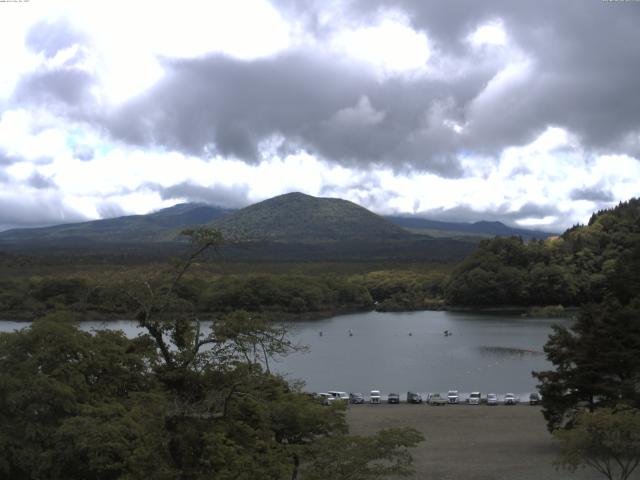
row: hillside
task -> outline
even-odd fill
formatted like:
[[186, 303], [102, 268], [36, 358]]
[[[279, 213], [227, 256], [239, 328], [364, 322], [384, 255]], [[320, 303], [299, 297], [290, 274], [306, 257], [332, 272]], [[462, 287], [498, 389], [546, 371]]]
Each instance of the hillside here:
[[407, 239], [411, 237], [409, 233], [385, 219], [360, 206], [346, 200], [331, 198], [319, 198], [299, 193], [290, 193], [272, 198], [232, 213], [211, 223], [212, 227], [219, 228], [228, 237], [246, 240], [256, 240], [295, 243], [317, 243], [331, 241], [375, 241]]
[[386, 216], [385, 218], [397, 225], [412, 231], [441, 236], [449, 236], [464, 235], [484, 237], [499, 237], [520, 236], [523, 240], [538, 239], [544, 239], [558, 234], [543, 231], [514, 228], [508, 226], [499, 221], [480, 221], [473, 223], [451, 222], [436, 221], [414, 216]]
[[17, 229], [0, 232], [0, 245], [16, 243], [57, 245], [62, 243], [76, 245], [84, 243], [114, 244], [125, 243], [142, 243], [172, 240], [176, 236], [176, 232], [185, 227], [208, 223], [227, 214], [229, 210], [197, 203], [189, 203], [176, 205], [147, 215], [133, 215], [107, 219], [37, 228]]

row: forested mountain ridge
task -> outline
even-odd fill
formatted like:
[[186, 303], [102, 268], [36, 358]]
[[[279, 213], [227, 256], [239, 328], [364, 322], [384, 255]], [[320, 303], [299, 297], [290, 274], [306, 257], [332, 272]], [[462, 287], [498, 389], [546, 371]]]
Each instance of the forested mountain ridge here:
[[186, 203], [169, 207], [147, 215], [130, 215], [106, 219], [36, 228], [14, 229], [0, 233], [0, 242], [4, 243], [19, 242], [93, 242], [108, 243], [155, 242], [173, 240], [178, 230], [190, 226], [206, 224], [229, 213], [230, 210], [198, 203]]
[[291, 193], [275, 197], [242, 209], [230, 209], [199, 203], [183, 203], [145, 215], [132, 215], [75, 223], [70, 223], [44, 227], [16, 229], [0, 232], [0, 246], [21, 243], [51, 245], [69, 245], [80, 247], [83, 243], [122, 244], [173, 243], [179, 236], [179, 231], [184, 228], [208, 224], [213, 227], [225, 230], [228, 235], [241, 238], [296, 242], [301, 240], [314, 242], [332, 240], [386, 238], [407, 238], [407, 233], [419, 233], [427, 237], [432, 235], [442, 238], [473, 237], [475, 242], [481, 237], [504, 236], [520, 236], [524, 239], [549, 237], [550, 233], [509, 227], [499, 222], [487, 222], [463, 223], [435, 221], [413, 216], [379, 216], [351, 202], [335, 198], [318, 198], [298, 193]]
[[427, 233], [442, 232], [491, 237], [497, 236], [502, 237], [519, 236], [526, 240], [533, 239], [544, 239], [558, 234], [548, 232], [510, 227], [499, 221], [480, 221], [472, 223], [436, 221], [414, 216], [385, 216], [385, 218], [397, 225], [415, 231], [423, 231]]
[[363, 207], [349, 201], [335, 198], [320, 198], [295, 192], [278, 196], [252, 205], [212, 222], [211, 226], [221, 230], [226, 237], [257, 240], [269, 240], [293, 242], [317, 242], [328, 241], [404, 239], [411, 236], [408, 232]]
[[627, 260], [637, 254], [640, 248], [640, 199], [635, 198], [611, 208], [594, 213], [587, 225], [574, 226], [558, 237], [543, 241], [531, 241], [526, 243], [516, 238], [498, 238], [481, 242], [478, 250], [461, 263], [452, 275], [446, 290], [447, 302], [454, 305], [484, 306], [507, 305], [526, 306], [560, 304], [567, 306], [601, 301], [605, 292], [605, 288], [610, 281], [638, 282], [631, 272], [623, 273], [628, 264]]

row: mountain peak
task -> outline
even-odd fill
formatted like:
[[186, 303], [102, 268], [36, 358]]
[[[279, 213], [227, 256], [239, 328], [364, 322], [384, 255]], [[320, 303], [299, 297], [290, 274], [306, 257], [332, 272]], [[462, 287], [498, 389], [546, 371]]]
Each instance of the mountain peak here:
[[228, 236], [250, 239], [303, 242], [317, 242], [360, 239], [382, 239], [406, 237], [407, 233], [387, 220], [352, 202], [334, 198], [320, 198], [298, 192], [292, 192], [271, 198], [245, 208], [215, 222], [213, 226], [220, 229]]

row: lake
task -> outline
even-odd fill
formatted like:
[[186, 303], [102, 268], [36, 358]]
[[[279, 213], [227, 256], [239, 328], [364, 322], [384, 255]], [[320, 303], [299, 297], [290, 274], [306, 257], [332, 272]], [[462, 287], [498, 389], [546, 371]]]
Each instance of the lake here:
[[[451, 388], [461, 392], [480, 391], [484, 394], [491, 392], [501, 394], [512, 392], [523, 396], [535, 389], [536, 382], [530, 371], [547, 369], [551, 366], [546, 360], [542, 350], [554, 322], [567, 324], [568, 320], [537, 318], [522, 318], [514, 314], [488, 314], [430, 311], [391, 313], [371, 312], [338, 316], [322, 320], [291, 322], [286, 324], [294, 341], [309, 347], [308, 353], [296, 353], [277, 361], [272, 368], [292, 379], [304, 379], [308, 391], [337, 390], [368, 393], [371, 389], [379, 389], [385, 392], [445, 392]], [[82, 322], [82, 329], [106, 328], [121, 328], [129, 337], [138, 334], [135, 322], [125, 320], [113, 322]], [[0, 321], [0, 331], [7, 331], [24, 327], [25, 323]], [[450, 336], [442, 335], [445, 330], [452, 332]]]

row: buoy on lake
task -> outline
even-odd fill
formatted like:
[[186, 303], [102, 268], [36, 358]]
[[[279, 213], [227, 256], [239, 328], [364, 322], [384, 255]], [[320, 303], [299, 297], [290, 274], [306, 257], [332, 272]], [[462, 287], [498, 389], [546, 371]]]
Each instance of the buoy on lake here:
[[319, 336], [323, 337], [321, 336], [323, 336], [323, 331], [319, 331]]
[[412, 332], [409, 332], [408, 335], [411, 336], [412, 336]]
[[349, 329], [349, 336], [353, 336], [353, 333], [351, 329]]

